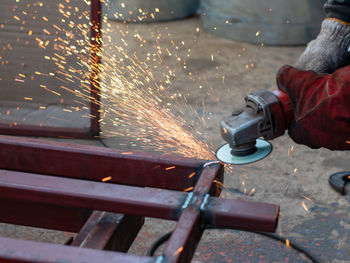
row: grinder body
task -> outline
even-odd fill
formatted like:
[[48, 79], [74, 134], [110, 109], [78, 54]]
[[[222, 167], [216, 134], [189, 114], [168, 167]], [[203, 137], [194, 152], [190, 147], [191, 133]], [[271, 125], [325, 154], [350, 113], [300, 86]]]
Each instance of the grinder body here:
[[294, 117], [294, 115], [288, 95], [280, 90], [274, 91], [261, 91], [249, 94], [245, 99], [246, 101], [246, 107], [234, 112], [231, 116], [224, 119], [221, 123], [221, 134], [223, 138], [229, 145], [232, 151], [232, 155], [237, 156], [246, 156], [252, 154], [257, 150], [255, 145], [258, 138], [262, 137], [266, 140], [271, 140], [283, 135], [290, 126]]

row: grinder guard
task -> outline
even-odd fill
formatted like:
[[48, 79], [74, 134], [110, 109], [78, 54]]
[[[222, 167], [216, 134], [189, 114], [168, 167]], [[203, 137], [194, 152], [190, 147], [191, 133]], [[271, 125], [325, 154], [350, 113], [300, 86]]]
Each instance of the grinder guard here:
[[251, 156], [261, 149], [257, 149], [256, 144], [258, 138], [262, 137], [266, 140], [271, 140], [284, 134], [287, 129], [289, 128], [294, 116], [288, 95], [281, 91], [277, 90], [273, 92], [269, 91], [261, 91], [250, 94], [245, 98], [246, 102], [246, 107], [235, 112], [231, 116], [224, 119], [221, 123], [221, 134], [224, 140], [227, 141], [230, 147], [232, 155], [238, 157], [247, 156]]
[[266, 140], [271, 140], [284, 134], [284, 133], [287, 128], [290, 117], [284, 109], [287, 105], [283, 104], [278, 95], [284, 95], [276, 92], [266, 91], [262, 91], [250, 94], [245, 98], [246, 102], [246, 107], [242, 110], [236, 112], [231, 116], [224, 119], [221, 123], [221, 134], [224, 140], [228, 142], [233, 149], [243, 149], [255, 144], [256, 139], [262, 137]]

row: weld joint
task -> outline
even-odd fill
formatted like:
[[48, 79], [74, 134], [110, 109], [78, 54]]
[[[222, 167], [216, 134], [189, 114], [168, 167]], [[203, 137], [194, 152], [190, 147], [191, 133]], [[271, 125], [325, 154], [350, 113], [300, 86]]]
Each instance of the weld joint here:
[[182, 209], [186, 209], [190, 204], [192, 200], [194, 194], [195, 193], [191, 192], [187, 195], [187, 197], [183, 205], [182, 204]]
[[212, 161], [205, 163], [203, 166], [203, 168], [207, 168], [205, 167], [210, 166], [216, 164], [220, 164], [220, 162], [218, 161]]
[[162, 263], [164, 260], [164, 256], [159, 256], [159, 258], [158, 256], [154, 262], [155, 263]]
[[208, 194], [206, 194], [200, 207], [200, 211], [203, 212], [204, 212], [208, 203], [210, 195]]

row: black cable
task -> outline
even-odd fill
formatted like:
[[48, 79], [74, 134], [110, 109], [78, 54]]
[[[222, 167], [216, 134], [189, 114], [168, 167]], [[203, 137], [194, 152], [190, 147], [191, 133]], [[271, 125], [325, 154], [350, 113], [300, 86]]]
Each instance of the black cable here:
[[168, 240], [171, 236], [173, 232], [174, 231], [172, 231], [162, 236], [154, 242], [150, 248], [147, 252], [147, 256], [152, 256], [150, 257], [154, 256], [154, 254], [158, 247], [160, 246]]
[[[304, 248], [296, 242], [295, 241], [291, 242], [289, 239], [289, 246], [299, 252], [303, 254], [308, 258], [314, 263], [322, 263], [322, 260], [319, 259], [309, 251], [305, 248]], [[274, 239], [283, 243], [285, 243], [286, 239], [286, 238], [283, 237], [276, 234], [267, 233], [263, 232], [252, 232], [269, 238]]]
[[97, 138], [97, 139], [104, 147], [109, 148], [110, 148], [101, 138]]
[[[304, 248], [300, 245], [293, 241], [292, 243], [290, 240], [289, 245], [290, 247], [303, 254], [308, 258], [314, 263], [321, 263], [323, 262], [311, 253], [311, 252]], [[169, 240], [173, 232], [172, 230], [155, 241], [147, 252], [147, 256], [154, 256], [155, 251], [164, 243]], [[276, 234], [272, 234], [263, 232], [250, 232], [253, 233], [258, 234], [269, 238], [274, 239], [283, 243], [285, 243], [286, 238], [283, 237]], [[221, 230], [225, 230], [225, 228], [221, 228], [211, 227], [211, 226], [206, 228], [206, 230], [214, 230], [212, 229]]]

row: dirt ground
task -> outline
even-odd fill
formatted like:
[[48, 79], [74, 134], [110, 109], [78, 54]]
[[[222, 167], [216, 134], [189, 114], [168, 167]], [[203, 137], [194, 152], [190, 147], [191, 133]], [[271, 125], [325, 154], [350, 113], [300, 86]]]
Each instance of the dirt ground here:
[[[253, 91], [276, 89], [275, 76], [279, 68], [285, 64], [293, 64], [305, 47], [274, 47], [235, 42], [206, 33], [201, 27], [200, 20], [196, 17], [179, 21], [155, 24], [132, 24], [126, 25], [110, 21], [110, 31], [105, 33], [104, 39], [107, 47], [102, 56], [107, 59], [121, 54], [111, 47], [113, 42], [117, 46], [123, 46], [128, 54], [136, 54], [140, 60], [146, 59], [150, 52], [152, 58], [159, 45], [163, 52], [155, 60], [151, 59], [148, 64], [155, 80], [169, 80], [163, 97], [168, 99], [173, 93], [186, 95], [186, 100], [178, 99], [175, 107], [169, 106], [179, 118], [193, 125], [192, 129], [201, 140], [209, 144], [210, 151], [214, 151], [225, 142], [220, 138], [219, 127], [220, 120], [242, 104], [244, 96]], [[350, 169], [347, 152], [333, 152], [325, 149], [315, 150], [295, 144], [287, 135], [272, 141], [274, 149], [271, 155], [262, 161], [244, 166], [226, 167], [224, 189], [222, 196], [228, 198], [236, 198], [280, 204], [281, 212], [277, 233], [297, 243], [317, 256], [325, 262], [350, 262], [350, 234], [349, 199], [334, 192], [328, 184], [328, 177], [333, 173]], [[279, 242], [252, 234], [237, 231], [207, 230], [204, 235], [192, 262], [310, 262], [303, 255]], [[107, 114], [102, 126], [104, 141], [108, 146], [120, 149], [133, 149], [180, 154], [173, 146], [162, 148], [163, 141], [154, 136], [150, 136], [148, 146], [137, 138], [134, 119], [122, 122], [123, 127], [114, 126], [111, 115]], [[174, 222], [168, 222], [152, 219], [146, 219], [146, 223], [129, 253], [144, 255], [154, 240], [174, 227]], [[2, 224], [0, 228], [0, 235], [63, 243], [72, 235], [68, 233], [53, 232]], [[76, 143], [102, 145], [97, 141], [67, 140]], [[119, 129], [118, 135], [111, 136], [111, 131]], [[130, 132], [130, 136], [123, 135], [123, 128]], [[142, 41], [134, 39], [137, 33], [142, 37]], [[111, 72], [107, 75], [112, 76], [113, 68], [108, 68]], [[170, 69], [174, 74], [168, 77]], [[165, 100], [164, 104], [174, 102]], [[111, 107], [107, 102], [105, 107]]]

